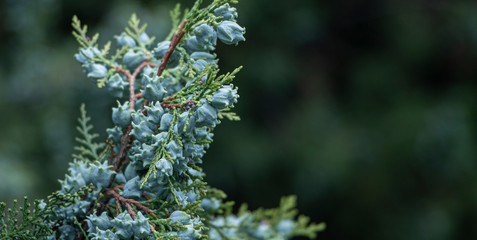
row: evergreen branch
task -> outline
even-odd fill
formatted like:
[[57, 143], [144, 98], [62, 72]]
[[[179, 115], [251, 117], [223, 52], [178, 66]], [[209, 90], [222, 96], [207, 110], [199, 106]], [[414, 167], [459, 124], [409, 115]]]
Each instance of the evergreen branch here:
[[[74, 203], [81, 194], [85, 194], [86, 191], [91, 191], [91, 186], [86, 186], [72, 194], [68, 192], [66, 193], [55, 192], [49, 196], [45, 201], [35, 200], [32, 206], [27, 197], [25, 197], [23, 207], [17, 207], [18, 200], [14, 200], [11, 208], [6, 209], [6, 204], [0, 201], [0, 239], [11, 239], [34, 240], [49, 236], [53, 233], [50, 224], [56, 215], [56, 209], [60, 208], [64, 208]], [[8, 215], [4, 213], [8, 211]], [[21, 212], [21, 218], [19, 215]]]
[[325, 230], [327, 225], [323, 222], [318, 224], [312, 223], [310, 225], [310, 218], [302, 215], [300, 215], [297, 220], [296, 224], [297, 224], [295, 228], [292, 233], [293, 236], [304, 236], [309, 238], [312, 239], [316, 238], [317, 232], [320, 232]]
[[74, 37], [76, 38], [78, 42], [82, 47], [87, 48], [89, 45], [90, 47], [90, 42], [87, 40], [89, 39], [86, 35], [87, 30], [87, 26], [86, 25], [82, 27], [80, 21], [76, 15], [74, 15], [72, 21], [72, 26], [74, 30], [73, 33], [72, 31]]
[[137, 207], [137, 208], [154, 217], [156, 217], [153, 210], [147, 207], [142, 203], [133, 199], [126, 198], [122, 196], [118, 193], [116, 192], [115, 188], [111, 189], [110, 189], [105, 192], [115, 198], [117, 203], [119, 202], [125, 205], [130, 216], [134, 219], [136, 218], [136, 214], [133, 209], [132, 210], [131, 204]]
[[74, 217], [74, 225], [75, 225], [80, 229], [82, 236], [83, 237], [87, 240], [89, 240], [89, 238], [85, 231], [82, 227], [80, 222], [78, 221], [76, 217]]
[[86, 34], [88, 29], [86, 25], [81, 26], [81, 22], [80, 21], [76, 15], [74, 15], [72, 21], [72, 26], [74, 30], [72, 33], [80, 45], [85, 48], [91, 47], [95, 45], [96, 44], [100, 34], [96, 33], [92, 38], [89, 38]]
[[73, 157], [82, 160], [89, 161], [100, 160], [100, 155], [98, 155], [98, 151], [105, 147], [105, 143], [95, 143], [93, 140], [99, 136], [98, 134], [94, 133], [90, 133], [93, 127], [89, 122], [91, 118], [87, 116], [87, 113], [85, 109], [85, 105], [83, 103], [80, 108], [81, 115], [78, 119], [79, 125], [77, 129], [80, 134], [81, 138], [74, 138], [80, 145], [73, 148], [80, 153], [76, 154], [73, 154]]
[[116, 52], [114, 56], [112, 56], [111, 60], [112, 62], [116, 62], [117, 59], [121, 58], [121, 56], [125, 56], [124, 55], [128, 50], [129, 49], [127, 45], [126, 45], [119, 49], [116, 49]]
[[238, 116], [235, 112], [231, 112], [224, 111], [220, 112], [218, 114], [219, 119], [223, 119], [224, 117], [231, 121], [241, 121], [240, 116]]
[[[152, 51], [150, 45], [155, 40], [145, 34], [147, 24], [142, 24], [134, 13], [129, 20], [128, 24], [118, 41], [123, 47], [110, 56], [110, 41], [100, 51], [96, 43], [100, 35], [96, 34], [90, 39], [86, 36], [87, 26], [82, 26], [77, 17], [73, 18], [74, 35], [82, 47], [76, 56], [90, 79], [96, 81], [99, 87], [108, 85], [108, 89], [116, 97], [121, 97], [127, 90], [129, 94], [129, 108], [113, 113], [113, 121], [117, 126], [107, 131], [113, 141], [101, 151], [92, 141], [99, 135], [90, 133], [92, 129], [83, 107], [78, 129], [81, 135], [77, 140], [80, 145], [75, 148], [80, 159], [104, 160], [109, 159], [108, 175], [98, 177], [97, 191], [78, 202], [86, 205], [82, 210], [82, 216], [74, 219], [69, 218], [67, 224], [76, 228], [76, 239], [99, 238], [97, 233], [88, 229], [97, 217], [107, 221], [114, 217], [110, 230], [119, 237], [127, 238], [119, 232], [125, 223], [138, 220], [143, 227], [152, 229], [144, 234], [126, 232], [136, 238], [178, 239], [183, 238], [207, 239], [209, 230], [218, 232], [224, 239], [254, 239], [264, 223], [270, 225], [270, 237], [290, 237], [294, 235], [311, 236], [324, 226], [309, 224], [309, 219], [300, 216], [296, 222], [295, 199], [282, 200], [278, 209], [257, 210], [253, 213], [242, 207], [238, 223], [227, 222], [228, 216], [218, 216], [214, 214], [232, 214], [232, 202], [223, 203], [224, 193], [208, 193], [209, 187], [203, 179], [204, 173], [197, 164], [201, 163], [205, 149], [212, 140], [212, 129], [224, 118], [239, 120], [238, 116], [229, 110], [238, 97], [236, 89], [226, 85], [231, 83], [241, 67], [220, 76], [216, 55], [197, 54], [199, 58], [191, 57], [196, 48], [193, 37], [203, 49], [214, 49], [215, 41], [205, 44], [204, 33], [229, 44], [223, 36], [219, 36], [219, 26], [224, 18], [233, 22], [237, 16], [236, 10], [227, 5], [237, 0], [213, 0], [205, 7], [201, 7], [203, 0], [196, 0], [190, 11], [186, 9], [182, 15], [179, 4], [171, 11], [172, 29], [167, 38], [170, 42], [168, 46], [161, 45]], [[69, 169], [71, 173], [61, 187], [81, 186], [82, 181], [91, 182], [91, 176], [82, 173], [92, 170], [81, 165]], [[221, 26], [240, 29], [233, 42], [244, 40], [241, 26]], [[155, 78], [151, 81], [150, 69], [145, 66], [158, 67]], [[147, 182], [153, 176], [159, 175], [159, 169], [163, 173], [157, 181]], [[168, 70], [168, 63], [173, 60], [179, 66]], [[148, 79], [136, 84], [136, 79], [147, 74]], [[142, 110], [135, 107], [139, 97], [143, 105]], [[120, 78], [111, 78], [115, 73], [123, 74]], [[54, 229], [62, 234], [67, 234], [64, 229]], [[226, 221], [222, 226], [219, 217]], [[66, 222], [55, 224], [57, 228]], [[203, 225], [208, 222], [211, 229]], [[188, 38], [187, 44], [180, 44]], [[143, 212], [149, 218], [144, 220]], [[217, 216], [216, 221], [209, 217]], [[128, 169], [122, 169], [129, 163]]]
[[177, 196], [174, 190], [174, 188], [171, 181], [169, 177], [167, 178], [168, 182], [168, 185], [174, 200], [174, 201], [177, 205], [178, 206], [181, 208], [182, 208], [182, 206], [178, 200]]
[[[215, 64], [207, 65], [199, 76], [195, 77], [198, 80], [186, 86], [169, 98], [178, 100], [183, 101], [183, 99], [190, 99], [191, 101], [198, 102], [203, 98], [213, 95], [217, 90], [223, 86], [231, 83], [235, 77], [235, 75], [242, 69], [242, 65], [230, 73], [223, 74], [217, 77], [219, 70], [215, 70]], [[237, 116], [229, 116], [234, 118], [232, 120], [237, 120]], [[207, 77], [205, 81], [201, 81], [205, 77]]]
[[173, 165], [175, 163], [174, 162], [166, 148], [166, 147], [174, 138], [175, 133], [173, 129], [173, 127], [177, 121], [178, 117], [178, 114], [176, 110], [174, 110], [173, 115], [167, 135], [165, 139], [161, 144], [152, 160], [148, 170], [141, 181], [141, 188], [145, 185], [150, 177], [152, 173], [155, 179], [157, 171], [156, 168], [156, 164], [161, 158], [165, 158], [170, 161]]
[[104, 46], [102, 50], [101, 51], [102, 55], [104, 55], [104, 56], [108, 55], [108, 54], [110, 50], [111, 45], [111, 41], [108, 41]]
[[[129, 125], [127, 129], [123, 134], [121, 138], [121, 142], [119, 151], [111, 162], [113, 166], [113, 171], [120, 172], [122, 167], [127, 163], [127, 159], [129, 150], [131, 148], [131, 144], [133, 140], [133, 136], [129, 134], [132, 130], [132, 125]], [[150, 66], [154, 63], [148, 63], [149, 59], [145, 59], [135, 70], [133, 74], [126, 70], [118, 66], [115, 67], [115, 70], [125, 75], [129, 81], [130, 105], [130, 109], [134, 109], [134, 104], [138, 96], [135, 93], [135, 83], [136, 77], [145, 66]], [[109, 196], [102, 199], [101, 203], [97, 209], [97, 212], [100, 213], [104, 211], [106, 204], [111, 198]], [[134, 27], [136, 23], [139, 24], [138, 20], [136, 20], [134, 13], [130, 24]], [[112, 178], [108, 187], [111, 187], [116, 177], [115, 173]], [[90, 214], [96, 207], [92, 205], [88, 211]], [[147, 100], [144, 104], [147, 105]], [[112, 151], [111, 154], [115, 154]]]
[[[17, 208], [17, 200], [14, 200], [12, 207], [7, 210], [8, 216], [5, 212], [6, 204], [2, 202], [0, 204], [0, 239], [17, 239], [34, 240], [40, 237], [44, 237], [51, 235], [52, 231], [48, 225], [42, 219], [43, 212], [39, 206], [40, 202], [35, 200], [33, 207], [28, 201], [27, 197], [25, 197], [23, 207]], [[21, 211], [21, 217], [17, 216]]]
[[186, 18], [190, 20], [185, 28], [187, 31], [194, 28], [195, 26], [205, 19], [208, 19], [215, 9], [225, 4], [234, 4], [238, 3], [238, 0], [214, 0], [212, 3], [205, 7], [200, 9], [200, 5], [201, 5], [203, 1], [201, 0], [197, 0], [191, 10], [186, 14]]
[[[298, 212], [296, 208], [296, 196], [281, 197], [280, 205], [276, 208], [272, 209], [259, 209], [253, 212], [254, 219], [258, 221], [266, 221], [275, 226], [283, 219], [293, 219], [297, 216]], [[303, 216], [299, 216], [295, 226], [293, 230], [290, 234], [293, 236], [304, 236], [312, 239], [316, 237], [316, 232], [323, 231], [326, 227], [325, 223], [316, 224], [314, 223], [309, 224], [310, 218]]]
[[140, 39], [140, 35], [145, 32], [146, 28], [147, 28], [147, 24], [142, 24], [144, 25], [140, 26], [140, 21], [137, 17], [135, 13], [133, 13], [130, 18], [128, 22], [128, 27], [125, 28], [125, 32], [131, 37], [138, 43], [142, 50], [147, 50], [145, 46], [150, 44], [154, 41], [154, 37], [150, 39], [147, 43], [142, 42]]

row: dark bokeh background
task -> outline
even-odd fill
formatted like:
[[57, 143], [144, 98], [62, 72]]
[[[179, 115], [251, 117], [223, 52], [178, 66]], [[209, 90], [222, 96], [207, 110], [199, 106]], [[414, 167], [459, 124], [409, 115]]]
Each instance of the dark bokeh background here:
[[[300, 212], [310, 216], [314, 222], [326, 221], [328, 228], [318, 239], [477, 239], [477, 95], [477, 1], [413, 0], [355, 1], [349, 0], [300, 0], [288, 1], [266, 0], [240, 0], [238, 21], [247, 28], [247, 41], [237, 47], [219, 45], [217, 51], [224, 71], [229, 71], [239, 65], [245, 65], [236, 82], [240, 89], [241, 98], [235, 109], [243, 119], [239, 122], [224, 121], [217, 129], [214, 143], [205, 158], [204, 167], [211, 185], [224, 189], [232, 200], [249, 203], [251, 208], [276, 206], [281, 195], [298, 194]], [[70, 19], [75, 13], [96, 32], [100, 32], [104, 41], [121, 32], [132, 12], [136, 12], [149, 26], [148, 33], [164, 37], [169, 31], [168, 13], [175, 1], [81, 0], [0, 0], [0, 202], [24, 196], [44, 197], [59, 186], [56, 179], [64, 177], [74, 143], [76, 120], [80, 103], [84, 101], [98, 131], [104, 136], [104, 129], [110, 125], [110, 107], [113, 102], [104, 89], [98, 89], [82, 75], [80, 67], [73, 57], [77, 46], [71, 34]], [[183, 0], [183, 6], [191, 6], [192, 2]]]

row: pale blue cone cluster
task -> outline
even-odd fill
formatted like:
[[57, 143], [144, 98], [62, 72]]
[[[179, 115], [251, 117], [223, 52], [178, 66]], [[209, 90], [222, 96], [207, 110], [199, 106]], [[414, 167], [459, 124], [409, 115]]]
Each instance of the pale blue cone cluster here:
[[[56, 220], [62, 224], [49, 239], [74, 239], [79, 231], [78, 225], [74, 223], [74, 218], [85, 219], [88, 226], [87, 236], [92, 240], [154, 239], [150, 220], [144, 212], [135, 207], [136, 218], [131, 217], [123, 204], [116, 215], [116, 199], [110, 198], [110, 208], [100, 214], [88, 212], [101, 190], [113, 186], [122, 186], [117, 192], [123, 197], [144, 203], [156, 201], [166, 207], [154, 212], [163, 222], [155, 225], [169, 239], [242, 239], [246, 237], [256, 239], [287, 239], [296, 224], [291, 219], [272, 224], [264, 222], [258, 224], [250, 212], [225, 216], [215, 215], [223, 204], [221, 200], [214, 197], [206, 197], [204, 175], [200, 166], [203, 157], [212, 140], [214, 128], [219, 125], [219, 113], [232, 107], [238, 100], [237, 88], [230, 84], [223, 84], [206, 95], [197, 98], [197, 92], [190, 92], [178, 102], [169, 98], [185, 88], [199, 84], [208, 84], [210, 71], [218, 69], [216, 55], [212, 52], [219, 41], [225, 44], [234, 45], [244, 40], [245, 29], [237, 24], [237, 11], [227, 3], [210, 11], [210, 16], [215, 21], [203, 21], [196, 24], [188, 31], [172, 55], [163, 75], [157, 76], [158, 66], [170, 47], [171, 41], [153, 42], [145, 32], [133, 37], [124, 32], [115, 37], [118, 49], [124, 49], [123, 55], [108, 62], [104, 61], [103, 53], [95, 47], [81, 48], [75, 57], [80, 62], [87, 77], [94, 81], [105, 80], [108, 92], [114, 97], [120, 99], [111, 112], [113, 126], [107, 132], [113, 156], [119, 153], [123, 134], [128, 133], [133, 137], [127, 157], [128, 161], [115, 176], [109, 163], [109, 154], [91, 162], [76, 160], [71, 164], [64, 180], [60, 181], [62, 193], [75, 192], [87, 186], [93, 187], [86, 195], [75, 199], [74, 203], [65, 208], [57, 209]], [[156, 66], [146, 66], [137, 75], [135, 83], [135, 93], [141, 93], [144, 97], [137, 100], [131, 109], [129, 99], [129, 82], [125, 75], [116, 71], [115, 65], [131, 73], [146, 60]], [[156, 169], [147, 181], [143, 181], [150, 168]], [[221, 230], [204, 227], [206, 220]], [[203, 209], [199, 213], [189, 211], [195, 207]]]
[[96, 62], [93, 59], [97, 57], [101, 57], [102, 55], [101, 51], [97, 48], [95, 47], [92, 47], [88, 48], [82, 48], [78, 51], [80, 52], [76, 54], [75, 55], [76, 60], [82, 64], [83, 70], [87, 76], [89, 78], [94, 81], [95, 80], [100, 79], [105, 77], [108, 72], [108, 69], [104, 64]]

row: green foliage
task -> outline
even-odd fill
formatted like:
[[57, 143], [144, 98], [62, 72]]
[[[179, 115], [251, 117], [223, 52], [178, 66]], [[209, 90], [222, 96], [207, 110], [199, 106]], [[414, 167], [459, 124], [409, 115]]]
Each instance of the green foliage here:
[[189, 20], [185, 28], [187, 30], [193, 29], [196, 26], [200, 24], [205, 22], [207, 23], [211, 23], [215, 22], [221, 18], [219, 17], [214, 17], [210, 18], [209, 14], [212, 14], [214, 10], [223, 5], [228, 4], [237, 4], [239, 0], [215, 0], [210, 4], [206, 7], [202, 8], [200, 8], [201, 3], [202, 5], [203, 0], [197, 0], [191, 10], [189, 11], [186, 10], [186, 16], [185, 18]]
[[[298, 210], [296, 209], [296, 205], [297, 197], [293, 195], [291, 196], [282, 197], [280, 201], [280, 205], [276, 208], [272, 209], [265, 209], [261, 208], [257, 210], [255, 210], [252, 214], [257, 221], [264, 221], [268, 222], [272, 225], [275, 226], [285, 219], [295, 219], [298, 214]], [[305, 236], [312, 239], [316, 238], [316, 233], [325, 230], [327, 224], [323, 223], [318, 224], [312, 223], [310, 225], [310, 220], [307, 216], [299, 215], [295, 228], [293, 229], [292, 236]], [[247, 205], [245, 204], [241, 206], [238, 214], [240, 215], [244, 214], [247, 210]]]
[[65, 193], [55, 192], [48, 196], [46, 200], [35, 200], [33, 204], [29, 202], [28, 198], [24, 196], [23, 206], [18, 207], [18, 201], [14, 199], [12, 207], [6, 209], [6, 203], [0, 201], [0, 240], [8, 240], [12, 239], [31, 240], [41, 239], [45, 238], [53, 233], [50, 223], [56, 221], [54, 220], [57, 215], [57, 209], [67, 207], [74, 203], [76, 199], [84, 196], [87, 191], [91, 191], [90, 186], [85, 186], [73, 194], [69, 192]]
[[[160, 146], [156, 152], [147, 172], [141, 181], [141, 188], [146, 184], [152, 174], [155, 179], [157, 175], [156, 163], [162, 158], [165, 158], [173, 164], [174, 164], [174, 160], [171, 157], [169, 152], [167, 151], [166, 146], [172, 141], [176, 140], [179, 144], [179, 145], [183, 145], [182, 144], [176, 133], [174, 131], [173, 127], [174, 125], [177, 121], [178, 115], [178, 111], [174, 110], [172, 114], [173, 116], [171, 123], [169, 128], [167, 132], [167, 135], [164, 141]], [[170, 186], [170, 179], [168, 179]]]
[[231, 121], [238, 121], [240, 120], [240, 116], [239, 116], [234, 112], [230, 112], [225, 109], [223, 111], [218, 113], [218, 117], [221, 119], [226, 118]]
[[[316, 238], [318, 232], [324, 231], [326, 227], [325, 223], [316, 224], [310, 222], [309, 218], [302, 215], [298, 216], [298, 211], [296, 208], [296, 202], [297, 196], [293, 196], [282, 197], [279, 206], [275, 208], [267, 209], [260, 208], [254, 211], [249, 211], [246, 203], [241, 205], [236, 216], [233, 213], [234, 202], [221, 202], [220, 207], [210, 212], [217, 218], [204, 222], [210, 228], [223, 239], [247, 239], [251, 240], [260, 239], [273, 239], [279, 235], [284, 235], [288, 238], [302, 236], [312, 239]], [[219, 199], [222, 201], [226, 199], [226, 194], [220, 190], [211, 188], [207, 192], [207, 198], [212, 199]], [[229, 238], [226, 233], [232, 231], [236, 232], [237, 238]]]
[[79, 153], [73, 154], [73, 157], [79, 160], [85, 160], [90, 161], [99, 160], [101, 155], [99, 152], [105, 147], [105, 143], [97, 143], [92, 141], [100, 135], [96, 133], [91, 133], [93, 126], [88, 122], [92, 119], [86, 115], [88, 114], [85, 109], [85, 105], [83, 103], [80, 108], [80, 116], [78, 119], [79, 126], [77, 126], [77, 130], [80, 134], [81, 138], [75, 138], [80, 145], [73, 148]]
[[72, 32], [77, 41], [82, 47], [86, 48], [95, 46], [99, 37], [99, 34], [97, 33], [91, 38], [86, 35], [88, 29], [86, 25], [82, 26], [80, 21], [76, 15], [74, 15], [72, 21], [72, 26], [75, 31]]
[[155, 39], [155, 37], [151, 37], [147, 42], [145, 42], [140, 39], [142, 33], [143, 34], [147, 28], [147, 24], [140, 25], [140, 21], [137, 17], [136, 14], [132, 14], [129, 21], [128, 22], [129, 28], [127, 27], [125, 28], [125, 32], [135, 40], [139, 44], [141, 48], [145, 49], [147, 45], [149, 45], [153, 43]]
[[32, 206], [25, 196], [23, 207], [17, 207], [18, 201], [14, 200], [11, 208], [6, 209], [6, 205], [4, 202], [0, 202], [0, 239], [4, 240], [11, 239], [16, 239], [33, 240], [50, 235], [52, 231], [48, 225], [44, 223], [41, 217], [45, 214], [45, 212], [40, 205], [40, 201], [35, 201]]
[[[81, 136], [75, 139], [79, 144], [64, 180], [60, 180], [61, 189], [50, 196], [46, 202], [37, 203], [39, 215], [34, 215], [33, 219], [42, 218], [41, 226], [49, 230], [41, 233], [49, 239], [140, 239], [149, 238], [172, 239], [269, 239], [276, 238], [285, 239], [293, 236], [294, 229], [308, 236], [317, 229], [305, 219], [300, 226], [295, 220], [294, 202], [285, 201], [276, 212], [272, 210], [242, 213], [238, 217], [232, 213], [232, 202], [223, 202], [225, 196], [223, 192], [211, 189], [204, 180], [205, 174], [200, 167], [202, 158], [213, 139], [213, 131], [223, 117], [236, 121], [239, 117], [230, 111], [239, 96], [232, 82], [242, 66], [229, 73], [220, 74], [217, 55], [213, 53], [219, 39], [223, 44], [234, 45], [244, 40], [245, 29], [236, 23], [236, 9], [229, 6], [234, 0], [216, 0], [202, 8], [202, 0], [197, 0], [193, 7], [182, 14], [178, 5], [171, 13], [174, 29], [172, 39], [156, 43], [146, 33], [146, 26], [133, 14], [128, 22], [128, 27], [116, 38], [118, 47], [115, 55], [110, 56], [111, 42], [107, 42], [101, 51], [97, 43], [99, 35], [87, 37], [87, 28], [74, 16], [72, 22], [73, 34], [81, 47], [75, 56], [87, 77], [101, 87], [107, 86], [110, 94], [120, 99], [112, 114], [114, 126], [108, 130], [108, 147], [103, 143], [96, 143], [97, 134], [91, 132], [93, 128], [83, 103], [77, 129]], [[21, 223], [17, 229], [15, 221], [7, 224], [11, 235], [30, 234]], [[9, 219], [16, 219], [17, 212], [11, 209]], [[34, 223], [28, 217], [25, 223]]]
[[[247, 123], [225, 124], [216, 129], [213, 143], [206, 156], [205, 169], [213, 170], [207, 176], [208, 183], [215, 186], [256, 186], [245, 191], [231, 187], [226, 191], [240, 201], [268, 202], [283, 192], [294, 192], [300, 197], [301, 211], [313, 215], [312, 219], [324, 219], [335, 226], [326, 230], [329, 239], [422, 239], [424, 235], [434, 239], [476, 239], [477, 232], [461, 230], [469, 219], [476, 219], [476, 198], [471, 196], [477, 179], [476, 156], [476, 101], [477, 71], [470, 59], [477, 59], [475, 21], [476, 1], [445, 1], [440, 8], [429, 7], [429, 1], [362, 1], [358, 7], [342, 8], [344, 1], [327, 1], [305, 0], [293, 5], [278, 0], [269, 8], [270, 1], [240, 1], [240, 21], [247, 24], [249, 41], [238, 49], [220, 46], [220, 60], [228, 70], [234, 62], [246, 66], [239, 76], [242, 101], [240, 115]], [[39, 196], [51, 192], [56, 184], [56, 178], [63, 176], [64, 161], [70, 157], [74, 137], [65, 129], [75, 129], [75, 121], [63, 121], [76, 114], [81, 101], [104, 103], [96, 91], [81, 91], [81, 100], [71, 89], [84, 89], [89, 81], [78, 81], [82, 76], [67, 49], [76, 48], [76, 42], [62, 31], [58, 19], [65, 19], [65, 7], [71, 10], [73, 1], [55, 0], [44, 1], [16, 0], [3, 2], [0, 53], [1, 89], [8, 93], [0, 103], [4, 128], [0, 142], [0, 178], [3, 182], [0, 195], [3, 200], [15, 198], [27, 191], [32, 195]], [[163, 5], [174, 6], [176, 1], [102, 1], [98, 9], [75, 1], [74, 7], [83, 22], [91, 22], [89, 29], [121, 30], [131, 15], [131, 9], [155, 21], [148, 21], [151, 30], [157, 22], [166, 22]], [[109, 124], [109, 112], [87, 103], [89, 115], [93, 117], [96, 132], [103, 131], [97, 127]], [[274, 184], [262, 189], [263, 179], [289, 179], [294, 184]], [[34, 171], [31, 164], [49, 167], [47, 172]], [[415, 202], [430, 206], [416, 211]], [[273, 115], [272, 124], [264, 117]], [[360, 22], [365, 18], [366, 24], [349, 24]], [[335, 21], [340, 16], [348, 21]], [[113, 40], [111, 54], [115, 52]]]

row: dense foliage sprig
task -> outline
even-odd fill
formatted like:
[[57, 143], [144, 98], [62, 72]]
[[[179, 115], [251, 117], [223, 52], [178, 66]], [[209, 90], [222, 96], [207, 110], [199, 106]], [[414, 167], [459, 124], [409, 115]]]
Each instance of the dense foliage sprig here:
[[[101, 49], [98, 44], [99, 35], [88, 36], [87, 27], [82, 25], [77, 16], [73, 17], [73, 34], [81, 46], [75, 57], [80, 63], [86, 75], [101, 88], [105, 87], [112, 96], [118, 99], [117, 106], [112, 109], [112, 119], [114, 127], [107, 129], [108, 137], [104, 144], [92, 141], [99, 135], [93, 133], [83, 104], [78, 129], [82, 137], [77, 139], [80, 144], [64, 180], [60, 181], [61, 189], [53, 194], [49, 201], [36, 203], [33, 215], [24, 222], [33, 224], [33, 230], [28, 232], [22, 222], [18, 228], [15, 222], [7, 222], [9, 236], [26, 235], [39, 232], [47, 239], [287, 239], [297, 235], [315, 237], [316, 232], [323, 229], [325, 225], [309, 225], [309, 219], [301, 215], [296, 222], [295, 197], [283, 198], [278, 209], [248, 211], [244, 205], [236, 215], [232, 213], [232, 202], [224, 202], [226, 197], [222, 191], [211, 188], [203, 179], [205, 175], [200, 166], [204, 154], [212, 141], [213, 131], [222, 118], [238, 120], [238, 116], [231, 111], [239, 96], [232, 82], [241, 67], [229, 73], [221, 74], [214, 51], [218, 40], [225, 44], [235, 45], [244, 40], [245, 29], [237, 23], [237, 10], [229, 5], [235, 0], [215, 0], [203, 7], [201, 0], [197, 0], [192, 8], [181, 13], [179, 5], [171, 12], [173, 31], [163, 42], [157, 42], [146, 33], [147, 25], [140, 22], [136, 15], [132, 15], [125, 30], [116, 37], [117, 51], [111, 55], [111, 42], [107, 42]], [[13, 210], [9, 219], [13, 219], [17, 214]]]

